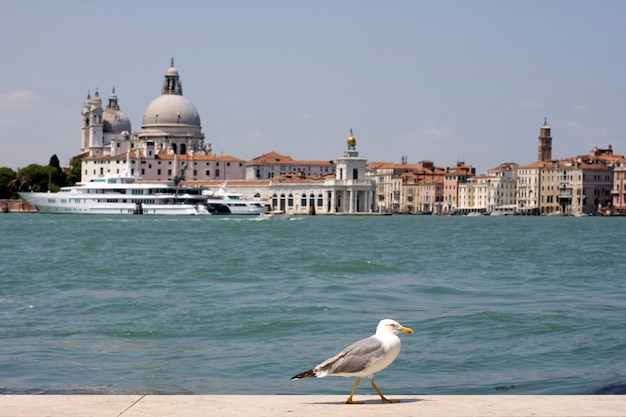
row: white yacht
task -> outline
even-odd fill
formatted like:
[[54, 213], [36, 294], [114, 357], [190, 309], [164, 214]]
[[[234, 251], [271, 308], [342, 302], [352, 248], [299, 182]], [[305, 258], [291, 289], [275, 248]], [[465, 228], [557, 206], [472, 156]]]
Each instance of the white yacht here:
[[265, 208], [261, 200], [257, 200], [245, 198], [240, 194], [227, 191], [227, 184], [225, 181], [216, 192], [205, 191], [203, 195], [207, 198], [206, 203], [208, 209], [211, 214], [258, 215], [265, 212]]
[[61, 188], [60, 192], [19, 192], [20, 196], [42, 213], [95, 214], [140, 214], [187, 215], [210, 214], [206, 205], [207, 199], [199, 189], [190, 187], [179, 187], [173, 184], [150, 182], [141, 182], [139, 178], [130, 174], [130, 162], [127, 160], [127, 166], [122, 174], [110, 175], [100, 178], [94, 178], [87, 182]]

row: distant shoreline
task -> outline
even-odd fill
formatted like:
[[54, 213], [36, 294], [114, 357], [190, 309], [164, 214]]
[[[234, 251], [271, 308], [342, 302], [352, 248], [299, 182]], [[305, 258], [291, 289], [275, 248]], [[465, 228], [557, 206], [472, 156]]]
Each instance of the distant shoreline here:
[[36, 209], [26, 201], [22, 199], [2, 199], [0, 202], [0, 208], [3, 213], [8, 213], [25, 212], [32, 213], [36, 212]]

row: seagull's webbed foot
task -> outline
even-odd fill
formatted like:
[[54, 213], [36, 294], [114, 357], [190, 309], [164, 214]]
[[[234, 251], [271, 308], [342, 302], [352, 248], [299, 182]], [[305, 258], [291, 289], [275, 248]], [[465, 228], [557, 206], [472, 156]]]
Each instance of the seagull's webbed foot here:
[[388, 399], [383, 395], [374, 382], [374, 381], [373, 377], [371, 380], [371, 384], [374, 389], [379, 395], [384, 403], [397, 403], [401, 401], [397, 399]]
[[364, 402], [362, 401], [355, 401], [351, 398], [353, 397], [351, 396], [347, 399], [346, 404], [364, 404]]
[[395, 399], [388, 399], [382, 395], [381, 394], [381, 398], [384, 403], [399, 403], [400, 401], [401, 400]]
[[351, 393], [346, 402], [346, 404], [363, 404], [363, 402], [361, 401], [355, 401], [353, 400], [353, 396], [361, 380], [361, 378], [357, 378], [354, 385]]

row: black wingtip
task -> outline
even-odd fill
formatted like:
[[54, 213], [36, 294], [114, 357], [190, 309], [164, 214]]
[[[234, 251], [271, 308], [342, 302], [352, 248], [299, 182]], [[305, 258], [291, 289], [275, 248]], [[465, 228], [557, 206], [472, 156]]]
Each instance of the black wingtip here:
[[304, 378], [307, 377], [314, 377], [315, 375], [314, 369], [311, 369], [299, 374], [292, 377], [291, 380]]

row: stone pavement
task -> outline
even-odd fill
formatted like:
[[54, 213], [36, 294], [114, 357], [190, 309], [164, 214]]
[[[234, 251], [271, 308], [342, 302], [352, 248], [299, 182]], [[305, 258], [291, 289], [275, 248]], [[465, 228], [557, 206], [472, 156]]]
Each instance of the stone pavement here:
[[476, 416], [493, 417], [498, 416], [521, 417], [539, 416], [566, 417], [611, 417], [626, 416], [626, 395], [570, 396], [406, 396], [389, 396], [395, 399], [401, 399], [401, 403], [383, 404], [377, 396], [355, 396], [355, 400], [364, 400], [365, 404], [346, 405], [345, 396], [327, 395], [284, 395], [280, 396], [266, 395], [66, 395], [2, 395], [0, 399], [0, 416], [5, 417], [202, 417], [210, 416], [229, 417], [277, 416], [300, 417], [346, 417], [350, 416], [369, 417], [453, 417]]

